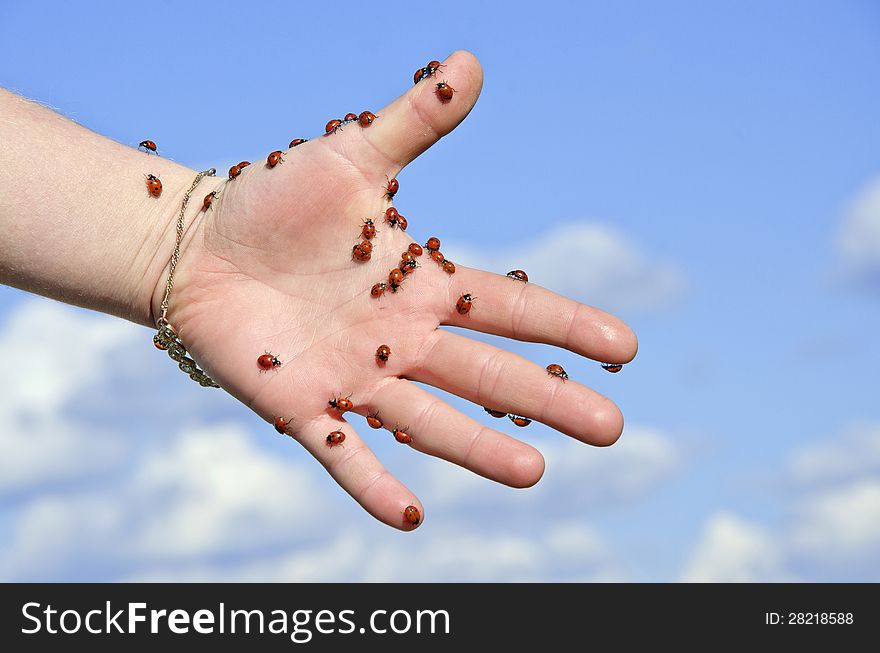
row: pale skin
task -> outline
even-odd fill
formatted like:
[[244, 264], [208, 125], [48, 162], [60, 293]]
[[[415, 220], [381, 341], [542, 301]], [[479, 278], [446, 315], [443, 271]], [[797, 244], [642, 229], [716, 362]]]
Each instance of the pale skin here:
[[[426, 513], [418, 498], [385, 469], [353, 426], [376, 437], [392, 437], [387, 431], [371, 431], [361, 418], [331, 410], [328, 399], [349, 395], [361, 417], [377, 411], [386, 428], [408, 425], [413, 449], [453, 462], [487, 478], [514, 487], [529, 487], [541, 479], [545, 463], [538, 449], [492, 428], [492, 418], [475, 422], [411, 381], [435, 386], [483, 406], [529, 417], [589, 445], [614, 444], [623, 430], [623, 415], [611, 400], [576, 381], [550, 377], [544, 367], [512, 353], [437, 327], [453, 325], [526, 341], [549, 343], [600, 362], [627, 363], [637, 354], [637, 337], [619, 318], [529, 283], [458, 265], [455, 274], [447, 274], [424, 253], [399, 292], [372, 299], [369, 288], [396, 266], [413, 238], [383, 222], [386, 182], [463, 120], [476, 102], [483, 81], [480, 65], [470, 53], [455, 52], [436, 76], [418, 83], [382, 110], [369, 129], [354, 123], [327, 137], [293, 132], [279, 140], [308, 136], [311, 141], [283, 152], [284, 162], [267, 168], [265, 154], [242, 155], [254, 162], [231, 182], [224, 171], [200, 181], [187, 210], [185, 235], [168, 317], [195, 360], [226, 390], [271, 424], [278, 415], [290, 421], [289, 434], [315, 456], [339, 484], [374, 517], [402, 531], [414, 528], [402, 515], [409, 504]], [[197, 171], [109, 140], [16, 95], [0, 90], [0, 282], [152, 326], [159, 315], [181, 201]], [[378, 229], [370, 262], [354, 262], [351, 251], [365, 217], [372, 217]], [[268, 350], [284, 363], [261, 374], [255, 359]], [[144, 175], [157, 174], [165, 189], [158, 200], [147, 193]], [[469, 316], [458, 315], [455, 301], [466, 292], [476, 297]], [[447, 81], [456, 90], [451, 102], [441, 102], [435, 93], [437, 81]], [[427, 190], [407, 187], [404, 178], [395, 205], [406, 215], [404, 195]], [[374, 352], [384, 343], [393, 350], [388, 363], [379, 366]], [[346, 433], [343, 446], [328, 447], [326, 436], [334, 430]], [[211, 210], [202, 211], [202, 198], [213, 189], [220, 192]], [[418, 231], [444, 236], [440, 225]], [[411, 229], [419, 217], [407, 215]], [[180, 374], [169, 360], [169, 374]]]

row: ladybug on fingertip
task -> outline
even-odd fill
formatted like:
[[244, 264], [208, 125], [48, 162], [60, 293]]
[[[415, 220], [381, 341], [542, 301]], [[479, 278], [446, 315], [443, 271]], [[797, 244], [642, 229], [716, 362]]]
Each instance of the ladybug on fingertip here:
[[238, 177], [241, 173], [241, 165], [234, 165], [229, 169], [228, 176], [229, 180], [233, 180]]
[[371, 289], [371, 296], [375, 298], [381, 297], [384, 293], [387, 287], [387, 286], [384, 282], [380, 282], [373, 285]]
[[485, 412], [494, 418], [502, 418], [507, 416], [507, 413], [505, 412], [484, 407]]
[[400, 285], [403, 281], [404, 277], [404, 273], [398, 268], [394, 268], [389, 272], [388, 281], [390, 287], [392, 292], [396, 292], [396, 290]]
[[603, 363], [602, 368], [611, 373], [616, 373], [620, 372], [623, 368], [623, 364], [613, 364]]
[[370, 240], [365, 240], [358, 245], [366, 254], [371, 254], [373, 248], [373, 244]]
[[332, 408], [341, 412], [345, 412], [349, 411], [353, 409], [353, 402], [350, 401], [350, 394], [348, 397], [340, 398], [334, 398], [328, 401], [328, 405]]
[[361, 234], [365, 240], [372, 240], [375, 236], [377, 232], [373, 220], [369, 218], [366, 218], [363, 223]]
[[439, 99], [443, 102], [449, 102], [453, 98], [454, 92], [454, 88], [445, 81], [436, 84], [436, 93]]
[[366, 419], [369, 426], [374, 429], [378, 429], [382, 428], [383, 424], [379, 417], [378, 411], [368, 415]]
[[431, 250], [430, 253], [431, 258], [437, 263], [442, 265], [443, 261], [446, 259], [440, 250]]
[[346, 437], [344, 432], [340, 431], [333, 431], [327, 435], [326, 440], [327, 445], [331, 448], [338, 445], [342, 445]]
[[528, 418], [521, 416], [511, 414], [507, 416], [516, 426], [521, 427], [526, 427], [530, 424], [532, 420]]
[[421, 516], [420, 512], [417, 507], [410, 505], [405, 508], [404, 512], [404, 516], [405, 520], [414, 526], [418, 526], [421, 521]]
[[383, 345], [385, 344], [379, 346], [376, 352], [376, 357], [378, 362], [382, 363], [386, 363], [389, 359], [391, 355], [391, 348], [387, 345]]
[[468, 315], [472, 307], [473, 302], [475, 298], [469, 293], [465, 293], [457, 300], [456, 307], [457, 312], [462, 315]]
[[267, 167], [273, 168], [279, 163], [284, 161], [281, 151], [274, 151], [268, 155], [267, 160]]
[[426, 241], [425, 247], [429, 252], [438, 251], [440, 248], [441, 243], [439, 238], [435, 237], [431, 237]]
[[145, 140], [140, 142], [138, 146], [140, 148], [144, 148], [146, 153], [152, 152], [158, 156], [157, 147], [155, 142], [151, 140]]
[[257, 358], [257, 364], [261, 371], [268, 371], [281, 366], [282, 362], [275, 356], [269, 352], [267, 352]]
[[358, 121], [361, 127], [369, 127], [376, 118], [375, 114], [369, 111], [363, 111], [358, 117]]
[[239, 168], [243, 170], [243, 169], [251, 164], [250, 162], [245, 160], [246, 161], [242, 161], [237, 164]]
[[413, 271], [418, 267], [418, 263], [414, 259], [410, 260], [404, 260], [402, 259], [398, 265], [398, 269], [405, 275], [406, 275]]
[[385, 188], [386, 192], [386, 197], [390, 200], [395, 196], [399, 189], [399, 181], [395, 178], [389, 179]]
[[308, 142], [308, 139], [298, 138], [292, 140], [289, 144], [289, 148], [293, 148]]
[[399, 217], [399, 213], [396, 208], [392, 206], [385, 210], [384, 216], [386, 221], [392, 228], [397, 226], [398, 221]]
[[161, 182], [157, 176], [150, 174], [145, 175], [146, 179], [146, 184], [148, 192], [151, 196], [156, 198], [160, 197], [163, 188]]
[[449, 274], [454, 274], [456, 270], [455, 264], [445, 258], [442, 263], [442, 269]]
[[527, 283], [529, 280], [527, 273], [525, 271], [516, 269], [518, 270], [513, 270], [507, 273], [507, 277]]
[[408, 225], [408, 221], [402, 214], [398, 214], [398, 226], [402, 231], [406, 231]]
[[358, 120], [358, 115], [350, 112], [345, 115], [343, 119], [343, 123], [347, 124]]
[[407, 433], [408, 427], [403, 427], [403, 429], [398, 427], [393, 430], [393, 435], [397, 442], [404, 444], [412, 444], [413, 438]]
[[206, 210], [212, 207], [213, 200], [219, 196], [220, 192], [215, 190], [208, 193], [205, 197], [203, 201], [203, 210], [207, 211]]
[[423, 250], [421, 246], [417, 243], [412, 242], [408, 247], [408, 250], [412, 255], [417, 257], [423, 255]]
[[562, 366], [554, 363], [547, 365], [546, 369], [549, 375], [554, 376], [563, 380], [563, 382], [567, 380], [569, 376]]
[[274, 417], [274, 427], [279, 434], [285, 435], [289, 435], [288, 430], [290, 425], [290, 421], [280, 416], [276, 416], [278, 417]]
[[[372, 252], [363, 247], [363, 243], [369, 244], [369, 241], [363, 241], [365, 242], [354, 246], [352, 250], [352, 255], [353, 259], [361, 262], [365, 262], [370, 260]], [[372, 249], [372, 246], [370, 245], [370, 250]]]
[[333, 119], [328, 122], [325, 127], [325, 136], [335, 132], [342, 126], [342, 121], [338, 119]]

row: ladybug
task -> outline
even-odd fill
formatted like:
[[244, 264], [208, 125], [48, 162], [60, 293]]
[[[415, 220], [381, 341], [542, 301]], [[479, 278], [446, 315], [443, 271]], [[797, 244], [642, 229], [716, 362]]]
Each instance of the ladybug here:
[[419, 244], [412, 242], [408, 247], [408, 251], [414, 256], [420, 256], [424, 253], [422, 248]]
[[245, 160], [246, 161], [242, 161], [237, 164], [239, 168], [243, 170], [243, 169], [251, 164], [250, 162]]
[[160, 181], [155, 175], [149, 174], [150, 175], [145, 175], [146, 179], [146, 183], [148, 190], [149, 194], [153, 197], [157, 198], [161, 195], [162, 191], [162, 185]]
[[378, 413], [379, 412], [375, 412], [368, 415], [366, 419], [369, 426], [374, 429], [379, 429], [384, 425], [379, 418]]
[[344, 123], [348, 123], [353, 122], [358, 120], [358, 115], [353, 113], [348, 113], [344, 116], [343, 121]]
[[150, 152], [154, 153], [158, 155], [156, 143], [151, 140], [145, 140], [140, 142], [138, 146], [139, 148], [143, 147], [148, 155]]
[[421, 516], [419, 510], [414, 505], [410, 505], [405, 508], [404, 513], [404, 517], [407, 521], [415, 526], [419, 525], [421, 521]]
[[444, 82], [436, 83], [436, 92], [441, 101], [446, 102], [450, 101], [452, 98], [454, 93], [454, 89], [448, 83]]
[[433, 260], [439, 264], [443, 265], [442, 264], [445, 259], [444, 255], [438, 250], [430, 250], [430, 255]]
[[341, 431], [334, 431], [327, 435], [326, 440], [328, 446], [331, 447], [342, 444], [345, 439], [345, 433]]
[[258, 357], [257, 364], [261, 371], [267, 371], [282, 365], [281, 361], [271, 353], [268, 352]]
[[203, 201], [203, 210], [206, 210], [211, 207], [214, 199], [219, 196], [219, 191], [214, 190], [216, 191], [212, 191], [206, 195]]
[[[370, 260], [372, 254], [362, 247], [362, 243], [354, 246], [352, 252], [352, 256], [355, 260], [363, 262]], [[365, 241], [363, 242], [369, 243], [369, 241]]]
[[351, 402], [349, 398], [351, 395], [349, 397], [341, 398], [334, 398], [328, 401], [328, 405], [332, 408], [342, 412], [350, 411], [353, 407], [353, 402]]
[[502, 418], [508, 415], [506, 412], [496, 410], [484, 407], [484, 410], [491, 416], [495, 418]]
[[602, 364], [602, 368], [611, 373], [617, 373], [621, 371], [624, 365], [620, 364], [610, 364], [604, 363], [606, 364]]
[[390, 201], [395, 196], [399, 189], [399, 183], [396, 178], [393, 178], [388, 180], [386, 187], [386, 195]]
[[413, 78], [415, 84], [416, 84], [423, 79], [427, 77], [426, 73], [425, 68], [418, 68], [415, 72]]
[[440, 249], [440, 239], [436, 237], [432, 237], [428, 239], [424, 247], [429, 251], [434, 251]]
[[389, 283], [393, 286], [398, 286], [402, 283], [404, 275], [402, 271], [398, 268], [393, 268], [389, 273], [389, 278], [388, 276]]
[[411, 254], [409, 250], [405, 250], [405, 251], [401, 253], [401, 261], [403, 262], [407, 262], [407, 263], [415, 260], [414, 256]]
[[371, 254], [373, 248], [373, 244], [369, 240], [365, 240], [358, 245], [366, 254]]
[[388, 222], [392, 227], [396, 227], [399, 217], [399, 213], [396, 208], [392, 207], [387, 208], [384, 215], [386, 222]]
[[371, 219], [367, 218], [364, 222], [362, 229], [362, 235], [365, 240], [370, 240], [375, 237], [377, 231], [373, 222]]
[[281, 151], [274, 151], [268, 155], [267, 160], [267, 166], [273, 168], [279, 163], [284, 161]]
[[325, 136], [335, 132], [342, 125], [342, 121], [338, 119], [333, 119], [328, 122], [325, 127]]
[[424, 70], [428, 76], [432, 75], [440, 69], [443, 65], [439, 61], [433, 60], [428, 63]]
[[397, 268], [405, 275], [414, 270], [419, 266], [414, 259], [409, 261], [401, 260]]
[[241, 166], [237, 165], [233, 165], [229, 170], [228, 175], [229, 179], [232, 180], [238, 177], [241, 173]]
[[469, 293], [465, 293], [457, 300], [456, 307], [458, 313], [462, 315], [466, 315], [470, 312], [474, 298]]
[[308, 142], [308, 139], [296, 138], [291, 141], [289, 145], [289, 148], [293, 148], [302, 144]]
[[408, 224], [407, 220], [403, 215], [399, 215], [398, 220], [398, 225], [401, 230], [406, 231]]
[[279, 416], [274, 418], [274, 427], [278, 433], [284, 435], [288, 435], [287, 429], [288, 429], [290, 425], [290, 421], [282, 417]]
[[454, 274], [456, 270], [454, 263], [448, 260], [444, 259], [442, 263], [442, 269], [449, 274]]
[[525, 427], [529, 425], [532, 420], [528, 418], [511, 414], [507, 416], [516, 426], [521, 427]]
[[568, 379], [569, 377], [567, 373], [562, 366], [554, 363], [550, 364], [546, 367], [547, 372], [552, 376], [558, 377], [564, 381]]
[[393, 434], [395, 438], [399, 443], [406, 444], [411, 444], [413, 440], [411, 436], [407, 433], [408, 427], [405, 427], [402, 429], [398, 427], [394, 429]]
[[389, 346], [385, 345], [380, 345], [376, 352], [376, 358], [383, 363], [387, 362], [389, 359], [391, 354], [391, 350]]
[[513, 279], [519, 280], [524, 282], [528, 282], [529, 280], [528, 276], [525, 271], [521, 270], [513, 270], [508, 272], [506, 276]]
[[368, 111], [363, 111], [358, 117], [358, 121], [361, 127], [369, 127], [376, 118], [376, 117], [372, 112]]
[[380, 282], [373, 285], [371, 289], [371, 296], [375, 298], [381, 297], [384, 293], [387, 287], [385, 283]]

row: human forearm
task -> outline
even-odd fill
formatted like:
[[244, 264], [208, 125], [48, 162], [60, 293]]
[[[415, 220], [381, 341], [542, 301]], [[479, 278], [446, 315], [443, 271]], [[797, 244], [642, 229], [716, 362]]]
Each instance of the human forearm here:
[[[117, 315], [144, 325], [150, 322], [150, 300], [173, 246], [174, 222], [184, 192], [196, 172], [163, 158], [145, 154], [95, 133], [39, 105], [0, 88], [0, 282], [63, 301]], [[164, 189], [159, 199], [149, 196], [144, 178], [147, 173], [160, 177]]]

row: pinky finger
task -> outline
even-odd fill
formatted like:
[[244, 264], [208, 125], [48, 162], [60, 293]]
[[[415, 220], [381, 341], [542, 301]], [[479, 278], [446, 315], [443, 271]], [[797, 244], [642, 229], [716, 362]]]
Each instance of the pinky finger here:
[[[412, 530], [420, 524], [424, 511], [421, 504], [410, 491], [383, 466], [372, 451], [347, 422], [342, 423], [329, 417], [320, 417], [301, 426], [292, 436], [298, 441], [320, 462], [343, 489], [347, 492], [369, 513], [377, 519], [400, 530]], [[405, 517], [409, 506], [415, 507], [419, 516], [418, 522], [414, 523]], [[344, 434], [341, 439], [337, 432]]]

